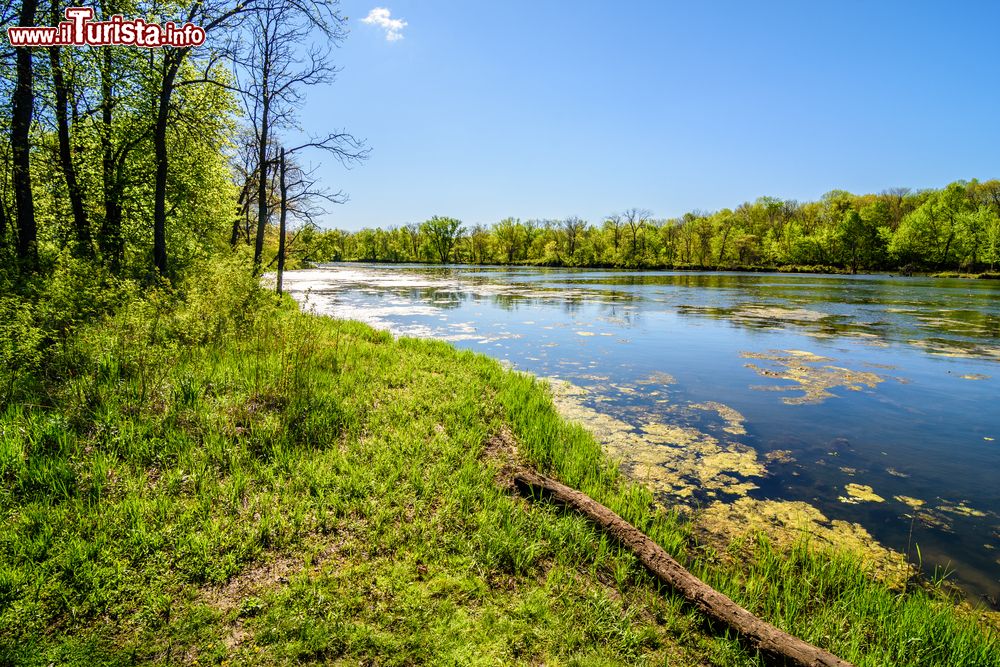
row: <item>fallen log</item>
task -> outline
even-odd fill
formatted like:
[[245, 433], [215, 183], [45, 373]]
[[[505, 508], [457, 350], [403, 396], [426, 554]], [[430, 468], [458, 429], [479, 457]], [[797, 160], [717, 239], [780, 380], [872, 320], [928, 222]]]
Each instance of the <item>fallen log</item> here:
[[533, 471], [521, 469], [514, 474], [514, 482], [522, 489], [543, 491], [556, 500], [583, 514], [633, 552], [648, 570], [710, 618], [731, 628], [764, 653], [784, 659], [787, 663], [803, 667], [852, 667], [851, 663], [785, 632], [758, 618], [726, 596], [706, 584], [682, 566], [661, 547], [640, 531], [608, 508], [582, 493]]

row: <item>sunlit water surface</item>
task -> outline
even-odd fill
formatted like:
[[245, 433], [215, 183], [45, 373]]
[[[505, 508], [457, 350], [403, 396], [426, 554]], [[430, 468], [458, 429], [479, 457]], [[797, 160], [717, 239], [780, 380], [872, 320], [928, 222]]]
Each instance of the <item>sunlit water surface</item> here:
[[[925, 569], [946, 568], [971, 597], [1000, 597], [1000, 283], [993, 281], [765, 274], [632, 272], [524, 268], [335, 265], [285, 274], [285, 286], [299, 300], [322, 314], [360, 320], [402, 336], [434, 337], [493, 356], [519, 369], [587, 388], [586, 404], [630, 424], [677, 419], [670, 406], [720, 402], [744, 415], [746, 433], [733, 437], [770, 460], [766, 477], [753, 479], [752, 498], [808, 501], [830, 518], [859, 522], [884, 545], [916, 557], [916, 544]], [[881, 501], [859, 500], [844, 491], [851, 485], [867, 486]]]

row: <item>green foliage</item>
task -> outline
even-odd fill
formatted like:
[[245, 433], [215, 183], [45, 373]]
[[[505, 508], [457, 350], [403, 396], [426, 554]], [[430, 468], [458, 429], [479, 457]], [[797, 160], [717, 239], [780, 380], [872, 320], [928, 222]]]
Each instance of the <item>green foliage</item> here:
[[0, 297], [0, 406], [6, 406], [14, 397], [19, 383], [38, 369], [42, 356], [43, 340], [46, 334], [36, 323], [33, 310], [30, 304], [17, 297]]
[[[61, 66], [67, 74], [69, 99], [78, 101], [69, 123], [72, 163], [82, 200], [91, 247], [84, 247], [79, 240], [55, 130], [55, 98], [46, 55], [40, 50], [35, 58], [36, 123], [32, 126], [30, 168], [40, 251], [51, 256], [66, 252], [96, 261], [93, 268], [141, 279], [151, 277], [154, 153], [150, 131], [156, 111], [150, 107], [162, 78], [164, 50], [142, 50], [112, 47], [99, 49], [60, 49]], [[237, 198], [228, 160], [236, 130], [237, 107], [231, 92], [219, 85], [181, 85], [173, 95], [167, 143], [169, 166], [166, 198], [167, 222], [165, 230], [173, 275], [181, 274], [188, 265], [225, 247]], [[13, 219], [10, 159], [0, 159], [0, 208]], [[142, 16], [151, 12], [167, 20], [182, 7], [127, 3], [117, 5], [116, 11]], [[177, 80], [194, 82], [205, 77], [204, 62], [194, 62], [207, 53], [207, 47], [184, 62]], [[0, 255], [11, 247], [17, 220], [7, 220], [6, 228], [0, 228]], [[9, 118], [0, 122], [0, 150], [10, 151]], [[208, 75], [222, 84], [232, 79], [222, 66], [210, 67]]]
[[300, 252], [314, 261], [450, 262], [639, 268], [768, 269], [818, 265], [834, 271], [893, 270], [906, 265], [928, 269], [953, 267], [968, 271], [984, 270], [1000, 261], [1000, 181], [953, 183], [943, 190], [914, 192], [896, 189], [876, 195], [856, 195], [836, 189], [817, 202], [801, 203], [768, 197], [710, 214], [689, 213], [677, 219], [661, 220], [635, 217], [636, 210], [607, 218], [597, 226], [572, 217], [564, 220], [516, 220], [508, 217], [488, 227], [477, 225], [466, 231], [457, 219], [435, 217], [420, 225], [349, 232], [338, 230], [311, 233]]
[[450, 259], [455, 242], [462, 230], [461, 222], [452, 218], [444, 218], [435, 216], [421, 225], [421, 229], [437, 260], [442, 263], [447, 263]]

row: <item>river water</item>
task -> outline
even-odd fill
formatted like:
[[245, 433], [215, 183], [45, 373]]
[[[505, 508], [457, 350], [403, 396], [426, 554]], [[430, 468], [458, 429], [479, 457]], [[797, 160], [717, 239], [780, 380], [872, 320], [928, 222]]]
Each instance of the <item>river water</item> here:
[[[624, 271], [349, 264], [286, 273], [285, 287], [309, 308], [334, 317], [358, 319], [401, 336], [435, 337], [495, 357], [518, 369], [554, 379], [584, 418], [607, 417], [597, 435], [634, 430], [612, 448], [626, 467], [670, 501], [700, 506], [746, 498], [806, 502], [830, 520], [857, 523], [886, 547], [905, 553], [929, 572], [944, 572], [972, 598], [998, 599], [1000, 585], [1000, 282], [895, 277]], [[684, 448], [697, 453], [681, 462], [676, 453]]]

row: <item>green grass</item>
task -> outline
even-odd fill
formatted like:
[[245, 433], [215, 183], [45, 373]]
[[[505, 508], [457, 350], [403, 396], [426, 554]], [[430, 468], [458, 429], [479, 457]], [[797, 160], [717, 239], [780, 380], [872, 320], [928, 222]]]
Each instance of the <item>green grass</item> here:
[[1000, 638], [970, 610], [957, 607], [934, 590], [895, 591], [870, 579], [851, 554], [819, 554], [803, 546], [782, 554], [757, 537], [737, 541], [721, 555], [695, 546], [683, 522], [655, 508], [652, 495], [618, 475], [588, 433], [558, 418], [542, 383], [440, 342], [393, 338], [363, 325], [308, 315], [227, 274], [208, 277], [176, 297], [135, 298], [115, 315], [84, 326], [57, 346], [22, 401], [8, 403], [0, 419], [0, 664], [274, 664], [342, 662], [346, 664], [764, 664], [759, 657], [662, 590], [634, 560], [578, 515], [514, 495], [496, 480], [503, 459], [488, 455], [486, 444], [499, 434], [511, 434], [522, 459], [595, 497], [641, 528], [705, 579], [770, 621], [862, 665], [1000, 665]]

